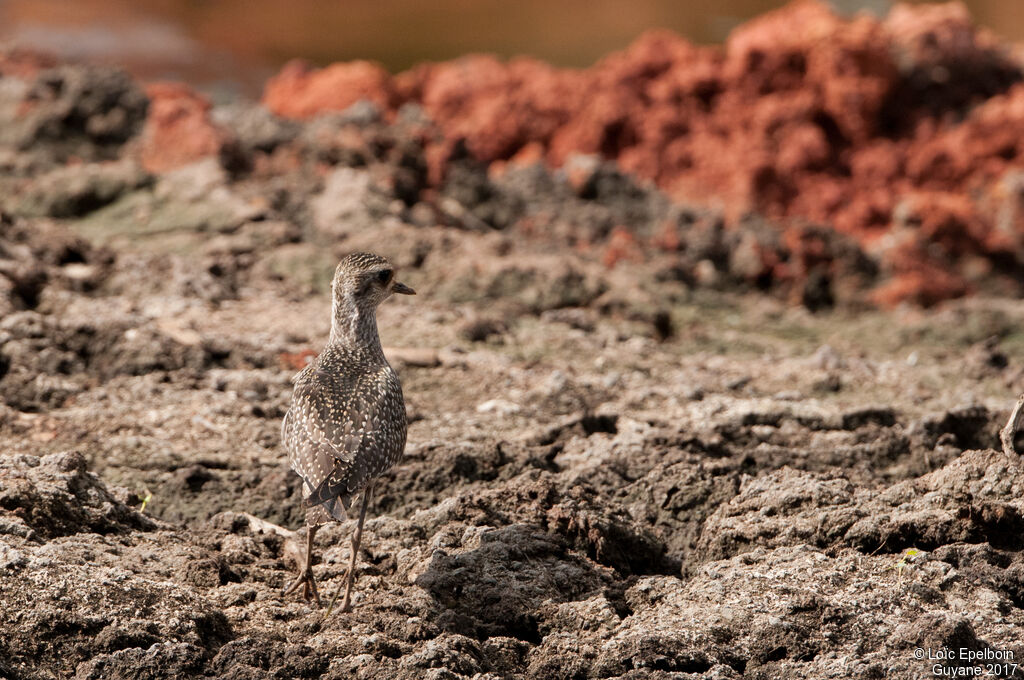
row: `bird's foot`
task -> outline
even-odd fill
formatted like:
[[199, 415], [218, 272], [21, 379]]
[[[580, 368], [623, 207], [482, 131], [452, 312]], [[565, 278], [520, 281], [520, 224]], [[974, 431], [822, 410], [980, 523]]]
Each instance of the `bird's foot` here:
[[[346, 578], [344, 586], [344, 597], [339, 611], [343, 613], [351, 611], [351, 598], [352, 588], [354, 581], [354, 574], [350, 571]], [[339, 586], [331, 600], [324, 618], [324, 622], [329, 618], [343, 589]]]
[[[336, 591], [330, 602], [326, 613], [323, 620], [326, 621], [334, 610], [337, 601], [342, 589], [339, 587]], [[339, 611], [342, 613], [349, 612], [351, 608], [350, 605], [350, 585], [346, 589], [345, 596]]]
[[283, 596], [288, 596], [297, 590], [301, 584], [303, 587], [303, 596], [306, 601], [314, 600], [317, 607], [321, 607], [321, 601], [311, 567], [307, 567], [301, 571], [299, 575], [293, 583], [284, 591]]

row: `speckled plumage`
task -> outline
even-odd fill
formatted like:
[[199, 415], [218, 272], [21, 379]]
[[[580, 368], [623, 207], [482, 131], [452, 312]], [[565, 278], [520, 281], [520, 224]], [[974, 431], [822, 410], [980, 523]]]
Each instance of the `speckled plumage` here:
[[[398, 376], [386, 360], [378, 336], [375, 313], [377, 306], [393, 293], [414, 294], [413, 290], [394, 280], [392, 265], [383, 257], [359, 252], [340, 261], [332, 283], [332, 326], [328, 343], [320, 355], [295, 377], [292, 402], [282, 424], [282, 439], [292, 469], [301, 477], [303, 496], [307, 507], [306, 524], [309, 529], [306, 570], [288, 592], [307, 579], [307, 598], [311, 592], [319, 601], [311, 571], [311, 544], [317, 527], [330, 521], [345, 519], [355, 497], [364, 494], [359, 524], [353, 539], [352, 572], [368, 494], [374, 480], [397, 462], [405, 448], [407, 425], [404, 401]], [[348, 591], [343, 608], [348, 604]]]
[[307, 524], [323, 524], [331, 518], [343, 520], [352, 500], [368, 483], [394, 465], [401, 456], [406, 441], [406, 416], [401, 386], [397, 376], [386, 360], [378, 342], [375, 346], [357, 347], [329, 344], [317, 358], [296, 377], [291, 406], [284, 420], [282, 432], [292, 469], [303, 479], [303, 496], [308, 505]]

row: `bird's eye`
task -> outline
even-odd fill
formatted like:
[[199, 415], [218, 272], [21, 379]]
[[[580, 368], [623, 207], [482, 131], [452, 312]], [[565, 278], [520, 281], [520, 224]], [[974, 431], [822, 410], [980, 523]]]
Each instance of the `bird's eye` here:
[[389, 283], [393, 274], [393, 270], [387, 269], [389, 270], [382, 270], [377, 273], [377, 279], [383, 286]]

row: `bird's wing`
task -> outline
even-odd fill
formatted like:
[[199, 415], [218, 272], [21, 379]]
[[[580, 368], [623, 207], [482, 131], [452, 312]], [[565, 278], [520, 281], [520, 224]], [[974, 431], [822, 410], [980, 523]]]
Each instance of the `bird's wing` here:
[[289, 443], [292, 468], [305, 480], [304, 494], [308, 507], [340, 497], [346, 506], [350, 495], [358, 491], [368, 472], [367, 456], [361, 454], [374, 446], [381, 402], [374, 390], [363, 389], [359, 383], [344, 387], [314, 369], [297, 377], [292, 402], [284, 425], [285, 441]]

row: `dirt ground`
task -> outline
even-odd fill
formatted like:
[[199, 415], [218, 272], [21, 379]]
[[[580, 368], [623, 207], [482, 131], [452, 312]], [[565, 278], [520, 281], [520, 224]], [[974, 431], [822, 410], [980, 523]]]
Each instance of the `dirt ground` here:
[[[25, 115], [22, 86], [0, 77], [0, 114], [12, 116], [0, 159], [0, 676], [10, 678], [716, 678], [922, 678], [1024, 657], [1024, 463], [999, 451], [997, 433], [1024, 384], [1024, 303], [973, 297], [926, 310], [825, 304], [829, 287], [766, 291], [742, 276], [744, 244], [771, 226], [752, 216], [741, 230], [724, 230], [713, 212], [676, 203], [594, 159], [573, 174], [532, 164], [495, 177], [467, 160], [442, 187], [423, 188], [425, 168], [398, 123], [380, 123], [361, 105], [339, 117], [290, 124], [254, 106], [218, 107], [211, 114], [238, 132], [233, 150], [156, 173], [138, 162], [146, 112], [140, 89], [108, 70], [63, 66], [62, 86]], [[403, 381], [410, 423], [406, 456], [381, 482], [367, 524], [353, 609], [324, 620], [324, 610], [280, 593], [293, 576], [303, 513], [297, 482], [278, 440], [292, 377], [323, 344], [329, 328], [327, 282], [339, 256], [368, 249], [391, 257], [418, 296], [388, 301], [379, 312], [382, 340]], [[321, 530], [316, 574], [326, 594], [343, 582], [352, 521]], [[655, 233], [667, 219], [678, 225], [686, 246], [670, 255], [635, 257], [625, 233]], [[981, 660], [919, 658], [961, 648], [989, 655]], [[622, 257], [587, 246], [608, 237]], [[854, 252], [849, 271], [872, 271]], [[995, 677], [1024, 676], [1001, 666]]]

